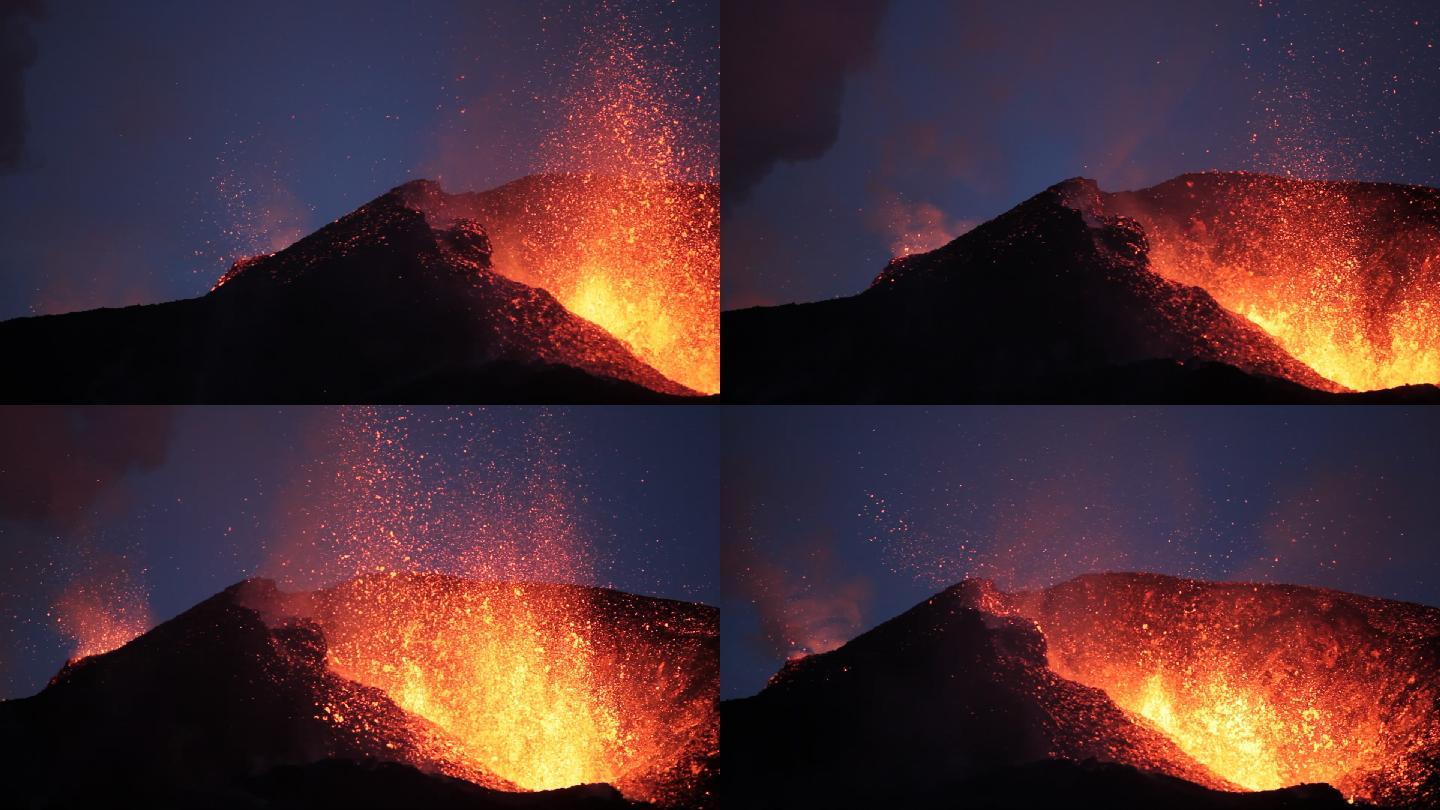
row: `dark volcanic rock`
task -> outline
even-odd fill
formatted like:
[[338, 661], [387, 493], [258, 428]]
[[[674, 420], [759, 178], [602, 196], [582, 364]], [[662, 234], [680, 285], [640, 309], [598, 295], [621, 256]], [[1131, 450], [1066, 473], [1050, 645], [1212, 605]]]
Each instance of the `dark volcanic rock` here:
[[15, 402], [181, 402], [652, 401], [694, 394], [659, 374], [603, 329], [569, 312], [545, 291], [507, 279], [491, 270], [491, 243], [485, 228], [471, 218], [447, 222], [435, 229], [408, 199], [445, 196], [433, 183], [418, 181], [395, 189], [280, 252], [239, 262], [206, 297], [168, 303], [18, 319], [0, 323], [0, 355], [5, 356], [0, 400]]
[[1081, 576], [1039, 591], [997, 597], [995, 602], [1044, 626], [1053, 670], [1098, 687], [1121, 672], [1120, 685], [1132, 689], [1158, 672], [1202, 695], [1217, 682], [1243, 687], [1248, 701], [1271, 708], [1291, 744], [1284, 756], [1252, 756], [1280, 773], [1296, 773], [1294, 763], [1346, 763], [1331, 779], [1337, 788], [1388, 807], [1436, 806], [1440, 795], [1440, 609], [1312, 587], [1264, 583], [1209, 582], [1154, 574], [1114, 573]]
[[[1163, 660], [1136, 638], [1158, 639], [1190, 652], [1180, 666], [1201, 667], [1224, 647], [1245, 658], [1237, 666], [1269, 685], [1285, 677], [1311, 679], [1294, 689], [1312, 695], [1332, 673], [1339, 689], [1346, 678], [1373, 684], [1374, 702], [1414, 750], [1385, 770], [1353, 779], [1348, 787], [1393, 796], [1400, 806], [1431, 806], [1438, 767], [1434, 734], [1419, 730], [1435, 723], [1436, 637], [1440, 627], [1433, 609], [1309, 588], [1202, 583], [1165, 577], [1118, 574], [1080, 578], [1037, 593], [1003, 594], [986, 582], [963, 582], [832, 651], [789, 662], [757, 696], [722, 703], [725, 799], [747, 808], [851, 808], [893, 806], [921, 808], [1134, 807], [1221, 808], [1339, 808], [1351, 805], [1329, 785], [1306, 785], [1265, 792], [1243, 792], [1180, 750], [1166, 735], [1117, 706], [1107, 693], [1057, 674], [1050, 661], [1088, 656], [1101, 665], [1135, 658]], [[1385, 661], [1369, 653], [1377, 644], [1390, 646], [1392, 671], [1384, 677], [1364, 669]], [[1247, 627], [1275, 636], [1269, 640], [1232, 638], [1220, 632], [1246, 632]], [[1049, 651], [1036, 623], [1061, 640]], [[1216, 631], [1175, 626], [1210, 620]], [[1395, 779], [1403, 790], [1381, 788], [1375, 779]], [[1307, 664], [1301, 658], [1318, 650], [1323, 655]]]
[[383, 695], [329, 674], [324, 668], [324, 639], [313, 625], [294, 625], [274, 634], [255, 612], [239, 605], [243, 592], [260, 584], [244, 583], [217, 595], [115, 651], [69, 664], [37, 696], [0, 703], [0, 758], [10, 772], [5, 785], [7, 800], [27, 808], [137, 802], [163, 805], [188, 804], [201, 795], [225, 799], [232, 780], [282, 764], [310, 762], [328, 757], [402, 757], [414, 753], [406, 739], [366, 739], [341, 733], [319, 718], [319, 708], [330, 695], [371, 692], [367, 700], [398, 724], [404, 713]]
[[583, 786], [528, 794], [507, 793], [486, 789], [461, 780], [422, 772], [394, 762], [363, 762], [328, 760], [304, 766], [282, 766], [245, 782], [246, 791], [260, 801], [260, 806], [280, 810], [303, 810], [307, 808], [342, 807], [354, 810], [420, 808], [435, 810], [621, 810], [638, 807], [624, 799], [615, 789], [604, 785]]
[[1188, 758], [1157, 733], [1136, 725], [1101, 692], [1060, 678], [1046, 668], [1044, 640], [1029, 622], [998, 619], [976, 608], [978, 593], [972, 586], [957, 586], [864, 634], [835, 651], [790, 662], [758, 696], [722, 703], [722, 745], [727, 761], [723, 776], [725, 801], [749, 808], [910, 806], [966, 807], [964, 795], [952, 792], [955, 784], [1056, 755], [1133, 763], [1222, 787], [1225, 783]]
[[951, 787], [952, 800], [936, 806], [971, 808], [975, 810], [1028, 810], [1039, 807], [1058, 808], [1103, 808], [1154, 807], [1172, 810], [1341, 810], [1352, 807], [1337, 790], [1326, 785], [1305, 785], [1273, 791], [1242, 793], [1218, 791], [1161, 774], [1143, 772], [1133, 767], [1111, 763], [1048, 760], [994, 771]]
[[1348, 394], [1298, 361], [1256, 325], [1223, 307], [1204, 290], [1165, 279], [1150, 269], [1151, 246], [1145, 227], [1122, 211], [1135, 210], [1134, 198], [1102, 194], [1091, 180], [1073, 179], [1052, 187], [937, 250], [893, 260], [861, 295], [826, 301], [723, 312], [723, 396], [736, 402], [1305, 402], [1348, 398], [1440, 401], [1440, 389], [1425, 385], [1395, 393]]
[[[232, 587], [111, 652], [69, 663], [39, 695], [0, 703], [0, 805], [19, 808], [120, 807], [318, 808], [322, 807], [561, 808], [639, 808], [605, 784], [526, 794], [493, 774], [478, 784], [443, 776], [449, 763], [435, 760], [433, 741], [444, 733], [397, 706], [384, 692], [339, 676], [326, 665], [327, 637], [352, 583], [329, 590], [286, 594], [266, 580], [251, 580]], [[566, 591], [595, 602], [595, 622], [611, 627], [610, 637], [641, 630], [653, 638], [686, 637], [671, 644], [696, 646], [707, 667], [696, 678], [710, 678], [709, 700], [718, 688], [717, 615], [713, 608], [574, 586], [532, 586]], [[700, 792], [683, 806], [713, 806], [715, 759], [678, 761], [686, 786]], [[416, 587], [462, 587], [466, 581], [417, 575]], [[364, 714], [343, 723], [328, 714], [333, 705]]]

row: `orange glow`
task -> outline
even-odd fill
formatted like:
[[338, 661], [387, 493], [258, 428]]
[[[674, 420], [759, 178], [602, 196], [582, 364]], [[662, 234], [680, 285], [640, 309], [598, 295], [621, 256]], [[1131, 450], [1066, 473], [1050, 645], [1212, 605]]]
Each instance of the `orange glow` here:
[[1142, 221], [1149, 241], [1151, 269], [1168, 279], [1204, 288], [1223, 306], [1247, 318], [1274, 337], [1290, 354], [1326, 378], [1353, 390], [1373, 390], [1418, 383], [1440, 383], [1440, 222], [1435, 217], [1440, 201], [1432, 190], [1295, 180], [1257, 175], [1197, 175], [1143, 192], [1115, 195], [1119, 211]]
[[[539, 790], [602, 782], [614, 785], [632, 799], [665, 802], [696, 776], [693, 766], [716, 749], [716, 700], [718, 689], [708, 629], [681, 615], [615, 615], [632, 607], [617, 593], [613, 604], [596, 604], [585, 590], [556, 586], [484, 583], [446, 577], [390, 574], [359, 579], [335, 590], [321, 621], [329, 643], [329, 665], [337, 674], [382, 690], [401, 707], [445, 732], [430, 739], [425, 754], [457, 776], [493, 784], [490, 774], [517, 788]], [[336, 722], [364, 722], [364, 707], [331, 706]]]
[[[609, 782], [629, 798], [668, 806], [690, 802], [718, 750], [718, 621], [713, 609], [571, 585], [595, 579], [593, 551], [569, 507], [576, 482], [556, 446], [564, 428], [539, 412], [521, 450], [505, 450], [490, 426], [453, 411], [432, 415], [361, 408], [346, 410], [324, 441], [338, 450], [313, 521], [297, 529], [316, 545], [277, 549], [279, 569], [307, 578], [354, 579], [318, 594], [298, 613], [318, 623], [327, 641], [327, 664], [334, 673], [378, 690], [409, 714], [402, 729], [362, 693], [329, 696], [322, 716], [359, 737], [412, 740], [421, 753], [417, 765], [498, 789], [542, 790], [590, 783]], [[428, 443], [437, 432], [444, 435], [457, 463], [442, 463]]]
[[891, 256], [898, 258], [934, 250], [947, 244], [975, 227], [975, 222], [952, 218], [936, 205], [928, 202], [909, 202], [897, 193], [880, 197], [869, 217], [870, 223], [888, 237]]
[[73, 641], [72, 659], [79, 659], [107, 652], [122, 646], [151, 628], [152, 619], [144, 589], [132, 581], [125, 569], [118, 568], [77, 579], [64, 589], [55, 604], [53, 612], [58, 630]]
[[548, 291], [570, 311], [598, 325], [627, 344], [638, 357], [669, 378], [699, 392], [716, 393], [719, 386], [719, 189], [709, 184], [674, 182], [630, 176], [584, 174], [534, 176], [489, 192], [462, 197], [468, 215], [487, 223], [494, 247], [494, 270], [514, 279]]
[[606, 12], [614, 17], [590, 32], [563, 109], [565, 123], [547, 141], [543, 152], [547, 173], [584, 175], [585, 181], [552, 185], [563, 194], [541, 204], [562, 218], [545, 245], [533, 240], [519, 249], [518, 263], [506, 262], [506, 239], [497, 239], [497, 270], [526, 275], [531, 283], [549, 290], [568, 308], [622, 339], [645, 361], [670, 378], [702, 393], [719, 391], [719, 203], [714, 146], [696, 135], [705, 129], [699, 120], [685, 120], [692, 100], [667, 97], [680, 83], [680, 69], [667, 64], [666, 53], [678, 44], [639, 41], [620, 12]]
[[1440, 737], [1432, 714], [1437, 687], [1423, 680], [1430, 642], [1418, 628], [1435, 619], [1434, 610], [1318, 590], [1279, 586], [1197, 582], [1145, 575], [1101, 575], [1079, 578], [1039, 593], [1018, 596], [1018, 612], [1037, 621], [1047, 640], [1050, 667], [1060, 676], [1103, 690], [1118, 706], [1171, 739], [1181, 750], [1236, 788], [1260, 791], [1307, 783], [1329, 783], [1350, 798], [1389, 804], [1413, 801], [1425, 778], [1424, 754]]
[[1376, 767], [1385, 753], [1379, 743], [1384, 724], [1374, 718], [1361, 718], [1352, 726], [1317, 704], [1301, 703], [1248, 686], [1244, 680], [1234, 680], [1225, 672], [1179, 672], [1158, 666], [1149, 676], [1124, 668], [1068, 673], [1069, 677], [1103, 689], [1120, 707], [1149, 721], [1192, 757], [1229, 782], [1249, 790], [1269, 790], [1305, 783], [1341, 784], [1351, 772]]

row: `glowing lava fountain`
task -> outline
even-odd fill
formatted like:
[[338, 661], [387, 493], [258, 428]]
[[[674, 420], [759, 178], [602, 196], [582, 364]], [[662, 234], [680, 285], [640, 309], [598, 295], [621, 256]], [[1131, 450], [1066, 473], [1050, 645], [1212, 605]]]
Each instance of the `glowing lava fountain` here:
[[445, 210], [426, 209], [433, 222], [461, 217], [481, 221], [491, 238], [495, 272], [550, 293], [571, 312], [603, 328], [667, 378], [704, 394], [720, 391], [720, 259], [717, 115], [693, 89], [718, 83], [718, 69], [703, 58], [693, 61], [679, 42], [651, 42], [631, 30], [624, 12], [606, 10], [588, 29], [553, 116], [557, 122], [539, 145], [539, 172], [485, 192], [459, 195], [444, 202]]
[[1263, 584], [1213, 583], [1142, 574], [1108, 574], [1081, 577], [1038, 592], [988, 596], [989, 608], [1034, 620], [1046, 638], [1050, 666], [1060, 676], [1103, 690], [1119, 706], [1171, 739], [1181, 750], [1231, 784], [1254, 791], [1323, 781], [1349, 797], [1393, 806], [1433, 801], [1440, 793], [1435, 763], [1440, 762], [1440, 610], [1313, 588]]
[[1167, 279], [1203, 288], [1227, 309], [1246, 317], [1274, 337], [1289, 353], [1326, 378], [1353, 390], [1376, 390], [1409, 384], [1440, 383], [1440, 189], [1367, 183], [1310, 181], [1240, 173], [1188, 174], [1146, 190], [1105, 195], [1111, 210], [1139, 221], [1148, 239], [1150, 268]]
[[[613, 784], [628, 798], [668, 806], [702, 806], [718, 752], [718, 617], [714, 608], [578, 586], [471, 581], [448, 575], [388, 573], [358, 578], [331, 589], [290, 594], [257, 590], [249, 603], [273, 626], [312, 621], [324, 635], [328, 669], [342, 678], [377, 690], [336, 690], [322, 700], [321, 718], [359, 739], [378, 737], [411, 764], [498, 789], [542, 790], [593, 783]], [[385, 707], [392, 703], [408, 713], [404, 728], [394, 728]]]
[[[711, 607], [573, 584], [597, 580], [594, 549], [569, 505], [586, 492], [582, 478], [563, 449], [564, 419], [543, 413], [501, 436], [490, 422], [464, 413], [357, 408], [342, 411], [327, 439], [336, 456], [316, 463], [306, 522], [294, 530], [294, 544], [272, 548], [277, 569], [301, 578], [344, 583], [327, 589], [265, 596], [258, 609], [272, 628], [294, 620], [313, 624], [322, 636], [327, 671], [370, 689], [334, 692], [321, 705], [322, 717], [358, 740], [381, 733], [397, 752], [419, 750], [418, 758], [396, 755], [420, 767], [499, 789], [541, 790], [593, 783], [610, 783], [629, 799], [667, 806], [710, 807], [718, 753], [718, 612]], [[407, 715], [398, 729], [384, 707], [394, 704]]]
[[637, 356], [671, 379], [705, 394], [719, 391], [719, 191], [716, 185], [601, 174], [548, 174], [528, 177], [482, 193], [453, 195], [444, 214], [484, 221], [494, 244], [495, 271], [519, 281], [548, 291], [570, 311], [598, 325], [626, 343]]
[[705, 57], [694, 63], [675, 56], [685, 53], [679, 42], [647, 42], [634, 31], [623, 13], [608, 14], [585, 38], [562, 110], [564, 123], [549, 136], [542, 152], [547, 174], [573, 175], [571, 181], [552, 184], [531, 216], [550, 221], [549, 238], [520, 242], [516, 251], [524, 261], [507, 262], [507, 239], [497, 238], [497, 267], [520, 267], [531, 283], [551, 291], [569, 310], [600, 325], [631, 346], [642, 359], [673, 380], [706, 394], [719, 391], [719, 274], [720, 270], [717, 117], [695, 94], [680, 91], [697, 80], [713, 88], [719, 68]]

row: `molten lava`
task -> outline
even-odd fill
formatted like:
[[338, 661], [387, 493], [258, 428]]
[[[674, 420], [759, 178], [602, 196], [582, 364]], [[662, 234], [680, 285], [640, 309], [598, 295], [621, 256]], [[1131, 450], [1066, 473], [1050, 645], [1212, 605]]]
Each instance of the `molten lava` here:
[[600, 174], [555, 174], [526, 178], [488, 192], [460, 197], [465, 214], [486, 223], [494, 244], [495, 270], [520, 282], [547, 290], [572, 312], [595, 323], [626, 343], [640, 358], [671, 379], [700, 392], [715, 393], [719, 386], [719, 192], [715, 185]]
[[[473, 582], [446, 576], [390, 574], [361, 578], [319, 595], [315, 615], [327, 638], [329, 668], [341, 676], [381, 690], [399, 706], [442, 732], [413, 729], [430, 764], [481, 784], [535, 790], [601, 782], [614, 785], [630, 798], [667, 804], [694, 797], [694, 782], [718, 749], [718, 680], [714, 624], [675, 603], [644, 603], [637, 597], [565, 586]], [[364, 734], [373, 714], [370, 706], [336, 702], [325, 707], [330, 720]]]
[[1350, 798], [1388, 804], [1417, 802], [1427, 787], [1440, 745], [1440, 719], [1434, 710], [1440, 687], [1436, 642], [1440, 637], [1440, 610], [1320, 590], [1286, 586], [1199, 582], [1152, 575], [1084, 576], [1037, 593], [1019, 595], [1010, 609], [1034, 620], [1045, 634], [1051, 668], [1063, 677], [1103, 690], [1116, 704], [1169, 737], [1180, 749], [1227, 782], [1254, 791], [1308, 783], [1330, 783]]
[[[592, 783], [610, 783], [629, 798], [669, 806], [702, 806], [718, 752], [718, 618], [713, 608], [569, 584], [596, 579], [593, 549], [570, 507], [584, 487], [562, 450], [564, 420], [539, 412], [519, 436], [497, 435], [492, 424], [455, 411], [354, 408], [341, 411], [324, 441], [336, 452], [311, 470], [319, 488], [309, 494], [297, 544], [274, 548], [277, 569], [296, 576], [348, 580], [335, 588], [296, 595], [279, 614], [314, 622], [324, 637], [326, 666], [335, 674], [379, 691], [334, 694], [323, 703], [323, 717], [357, 739], [381, 736], [422, 753], [409, 763], [498, 789], [540, 790]], [[389, 728], [378, 694], [409, 714], [404, 729]]]
[[698, 97], [677, 93], [691, 70], [708, 83], [715, 81], [713, 65], [677, 66], [672, 51], [683, 52], [678, 42], [643, 42], [620, 12], [589, 31], [562, 110], [565, 123], [545, 143], [544, 158], [548, 174], [582, 174], [582, 182], [555, 184], [539, 216], [560, 218], [545, 244], [534, 239], [514, 249], [522, 261], [507, 262], [504, 247], [497, 249], [497, 268], [517, 267], [517, 279], [550, 290], [566, 307], [625, 341], [642, 359], [672, 379], [705, 394], [719, 391], [719, 203], [712, 115], [698, 108]]
[[1354, 390], [1373, 390], [1418, 383], [1440, 383], [1440, 191], [1414, 187], [1308, 181], [1244, 174], [1188, 175], [1144, 191], [1107, 195], [1117, 211], [1140, 221], [1149, 240], [1151, 269], [1165, 278], [1203, 288], [1223, 306], [1247, 318], [1273, 336], [1289, 353], [1326, 378]]

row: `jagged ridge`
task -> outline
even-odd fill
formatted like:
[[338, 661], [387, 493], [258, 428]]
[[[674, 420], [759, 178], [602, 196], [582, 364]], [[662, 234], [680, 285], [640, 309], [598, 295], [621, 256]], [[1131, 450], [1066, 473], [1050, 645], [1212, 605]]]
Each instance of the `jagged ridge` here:
[[478, 221], [460, 220], [435, 229], [407, 199], [418, 193], [443, 193], [427, 180], [401, 186], [278, 253], [238, 262], [205, 297], [162, 304], [20, 319], [0, 323], [0, 348], [8, 347], [0, 400], [45, 402], [127, 401], [134, 402], [627, 401], [689, 396], [695, 393], [663, 377], [602, 329], [568, 312], [549, 294], [493, 272], [488, 235]]
[[[467, 767], [468, 782], [439, 776], [460, 770], [433, 758], [444, 732], [400, 708], [383, 692], [340, 676], [327, 665], [328, 640], [348, 592], [365, 584], [361, 579], [322, 591], [284, 593], [268, 580], [248, 580], [231, 587], [112, 652], [70, 663], [36, 696], [0, 702], [0, 762], [5, 763], [7, 800], [20, 807], [132, 804], [166, 807], [252, 807], [283, 800], [286, 807], [331, 806], [371, 790], [367, 801], [401, 807], [432, 799], [449, 808], [635, 808], [612, 787], [590, 786], [520, 794], [504, 779]], [[528, 590], [557, 592], [594, 603], [596, 620], [620, 631], [633, 626], [690, 646], [714, 650], [719, 618], [711, 607], [578, 586], [524, 585]], [[436, 575], [414, 575], [404, 587], [454, 589], [478, 584]], [[692, 769], [714, 763], [682, 761], [686, 786], [714, 794]], [[365, 714], [343, 721], [332, 714], [336, 705]], [[683, 798], [686, 806], [707, 806], [702, 794]]]
[[[1165, 279], [1150, 268], [1151, 240], [1139, 221], [1116, 210], [1118, 197], [1102, 193], [1092, 181], [1077, 178], [1058, 184], [934, 251], [893, 260], [861, 295], [817, 303], [732, 311], [721, 315], [726, 335], [725, 392], [731, 400], [836, 402], [1023, 401], [1320, 401], [1343, 393], [1343, 389], [1301, 362], [1252, 322], [1224, 308], [1205, 289]], [[1436, 398], [1440, 391], [1425, 386], [1366, 394], [1364, 398]]]

